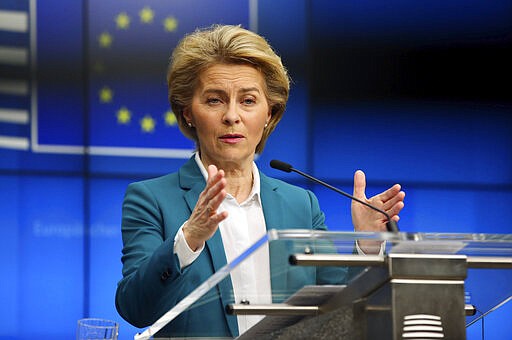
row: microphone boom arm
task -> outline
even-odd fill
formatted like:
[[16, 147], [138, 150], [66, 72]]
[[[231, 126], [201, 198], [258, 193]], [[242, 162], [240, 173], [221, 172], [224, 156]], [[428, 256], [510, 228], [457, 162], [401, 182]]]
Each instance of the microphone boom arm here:
[[292, 167], [291, 166], [290, 170], [299, 174], [317, 183], [325, 186], [348, 198], [356, 201], [361, 204], [365, 205], [367, 207], [384, 215], [388, 220], [386, 224], [387, 230], [391, 232], [399, 232], [398, 227], [396, 221], [392, 220], [389, 215], [384, 211], [373, 206], [335, 187], [309, 175]]
[[303, 172], [294, 168], [290, 164], [277, 160], [272, 160], [270, 163], [271, 167], [282, 171], [289, 172], [295, 172], [305, 177], [334, 191], [369, 208], [382, 214], [387, 218], [386, 227], [388, 232], [399, 232], [398, 226], [396, 221], [392, 220], [388, 214], [384, 211], [373, 206], [347, 193]]

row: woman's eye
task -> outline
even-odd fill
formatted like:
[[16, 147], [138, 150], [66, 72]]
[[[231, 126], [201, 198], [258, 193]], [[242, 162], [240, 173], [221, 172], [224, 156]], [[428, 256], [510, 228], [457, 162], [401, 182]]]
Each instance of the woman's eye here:
[[220, 99], [218, 98], [208, 98], [206, 102], [209, 104], [216, 104], [220, 103]]
[[243, 100], [243, 104], [247, 105], [251, 105], [255, 103], [256, 101], [252, 98], [246, 98]]

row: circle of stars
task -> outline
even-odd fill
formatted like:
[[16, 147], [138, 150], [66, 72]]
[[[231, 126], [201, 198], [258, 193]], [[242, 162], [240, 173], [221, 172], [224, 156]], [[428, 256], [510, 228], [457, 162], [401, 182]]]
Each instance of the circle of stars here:
[[[128, 13], [123, 11], [117, 14], [113, 19], [116, 29], [125, 31], [129, 30], [132, 23], [132, 18]], [[134, 113], [124, 106], [122, 106], [116, 111], [115, 116], [118, 124], [123, 125], [130, 125], [133, 120]], [[145, 6], [138, 11], [139, 22], [146, 25], [153, 24], [155, 20], [155, 12], [150, 6]], [[158, 122], [149, 114], [145, 114], [138, 122], [143, 133], [153, 133]], [[98, 90], [98, 99], [101, 104], [111, 104], [114, 99], [114, 91], [106, 85]], [[114, 43], [114, 37], [109, 31], [102, 31], [97, 38], [99, 47], [103, 49], [109, 49]], [[178, 20], [173, 16], [168, 16], [162, 21], [164, 32], [175, 32], [178, 27]], [[170, 127], [177, 126], [177, 121], [173, 112], [170, 110], [163, 114], [162, 118], [165, 126]], [[105, 65], [99, 65], [103, 67]]]

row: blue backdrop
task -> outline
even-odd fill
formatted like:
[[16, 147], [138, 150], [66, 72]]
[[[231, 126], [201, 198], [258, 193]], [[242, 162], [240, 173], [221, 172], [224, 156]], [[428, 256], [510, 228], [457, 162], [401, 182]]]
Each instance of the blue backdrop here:
[[[131, 339], [138, 330], [124, 322], [114, 310], [115, 285], [121, 276], [121, 204], [127, 183], [175, 171], [195, 146], [180, 134], [168, 106], [165, 74], [170, 53], [178, 40], [196, 27], [219, 23], [240, 24], [265, 36], [283, 58], [293, 80], [290, 100], [284, 117], [256, 163], [266, 174], [315, 190], [331, 230], [351, 230], [350, 202], [293, 174], [282, 174], [267, 165], [276, 157], [351, 193], [354, 170], [365, 170], [368, 182], [368, 197], [398, 182], [406, 191], [406, 205], [399, 224], [402, 231], [443, 232], [512, 233], [512, 99], [507, 84], [512, 76], [509, 62], [512, 56], [512, 1], [432, 1], [423, 4], [407, 1], [280, 1], [262, 0], [232, 1], [183, 0], [105, 1], [1, 1], [0, 14], [9, 19], [0, 25], [0, 218], [3, 234], [0, 251], [3, 268], [0, 284], [0, 339], [72, 339], [77, 319], [88, 316], [109, 318], [120, 322], [120, 339]], [[486, 318], [485, 330], [487, 338], [504, 338], [512, 333], [508, 305]], [[489, 274], [486, 290], [507, 289], [499, 275]], [[475, 303], [485, 298], [477, 281], [470, 289]], [[468, 339], [480, 339], [481, 323], [468, 329]]]

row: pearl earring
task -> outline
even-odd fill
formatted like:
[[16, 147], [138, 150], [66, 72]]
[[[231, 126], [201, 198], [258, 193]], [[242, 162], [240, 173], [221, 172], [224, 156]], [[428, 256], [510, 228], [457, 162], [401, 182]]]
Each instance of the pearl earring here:
[[187, 122], [188, 127], [191, 128], [192, 128], [192, 123], [191, 122]]

